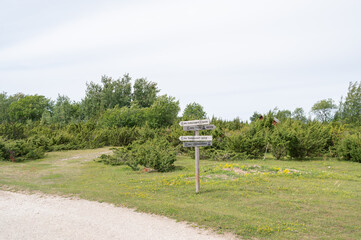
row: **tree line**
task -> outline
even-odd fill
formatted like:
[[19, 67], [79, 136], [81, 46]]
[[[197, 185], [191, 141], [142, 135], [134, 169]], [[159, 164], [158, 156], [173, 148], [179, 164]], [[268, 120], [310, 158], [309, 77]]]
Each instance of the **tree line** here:
[[[85, 98], [78, 102], [72, 101], [69, 97], [61, 95], [54, 101], [40, 95], [25, 95], [20, 93], [9, 96], [5, 93], [0, 93], [0, 159], [16, 159], [17, 161], [40, 158], [47, 151], [114, 146], [126, 147], [133, 154], [123, 151], [118, 159], [103, 160], [109, 163], [124, 163], [119, 158], [133, 155], [145, 146], [160, 143], [167, 147], [165, 152], [175, 151], [192, 154], [192, 150], [180, 148], [178, 137], [185, 134], [178, 124], [180, 120], [200, 119], [208, 117], [201, 104], [191, 103], [187, 105], [181, 117], [178, 117], [180, 111], [179, 102], [173, 96], [159, 95], [160, 91], [156, 83], [148, 81], [144, 78], [136, 79], [133, 84], [130, 76], [127, 74], [117, 80], [103, 75], [100, 84], [87, 82]], [[255, 158], [262, 157], [267, 150], [277, 159], [307, 159], [317, 157], [337, 157], [341, 159], [361, 162], [361, 82], [349, 83], [347, 95], [336, 105], [332, 99], [321, 100], [313, 105], [311, 112], [316, 118], [307, 117], [303, 108], [297, 108], [293, 111], [274, 109], [262, 114], [255, 112], [250, 118], [250, 122], [244, 122], [237, 118], [229, 121], [214, 117], [210, 121], [218, 127], [213, 131], [205, 131], [204, 134], [212, 135], [215, 140], [213, 146], [202, 151], [203, 156], [216, 160]], [[154, 166], [163, 166], [163, 169], [171, 169], [157, 163], [152, 159]], [[157, 158], [166, 161], [167, 157], [161, 156], [157, 153]], [[136, 168], [133, 160], [129, 160], [132, 168]], [[274, 123], [275, 117], [279, 122]], [[150, 141], [155, 138], [159, 140]]]

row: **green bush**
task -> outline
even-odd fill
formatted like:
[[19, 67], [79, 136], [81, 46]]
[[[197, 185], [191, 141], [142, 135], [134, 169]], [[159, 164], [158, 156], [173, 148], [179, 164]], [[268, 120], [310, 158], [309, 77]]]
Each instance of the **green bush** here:
[[25, 131], [25, 125], [20, 123], [4, 123], [0, 124], [0, 136], [2, 136], [6, 139], [21, 139], [26, 138]]
[[278, 128], [276, 128], [273, 132], [270, 137], [270, 149], [273, 156], [278, 160], [279, 160], [287, 156], [287, 149], [289, 144], [287, 132], [282, 129]]
[[129, 160], [129, 156], [128, 158], [130, 152], [128, 148], [126, 147], [119, 147], [121, 148], [113, 149], [113, 155], [102, 154], [99, 158], [95, 159], [99, 162], [102, 162], [106, 164], [113, 165], [124, 165]]
[[4, 140], [0, 138], [0, 161], [8, 160], [9, 158], [9, 154], [8, 150], [5, 145], [5, 141]]
[[322, 156], [324, 154], [328, 152], [332, 145], [331, 128], [327, 125], [322, 124], [318, 122], [311, 122], [307, 124], [304, 124], [298, 121], [286, 120], [285, 122], [278, 124], [270, 135], [271, 151], [274, 156], [278, 159], [280, 159], [286, 156], [286, 154], [290, 157], [294, 159], [302, 159], [308, 157]]
[[265, 145], [265, 139], [264, 132], [262, 131], [253, 131], [253, 129], [249, 129], [251, 130], [247, 130], [243, 133], [237, 134], [230, 135], [232, 136], [227, 137], [227, 145], [225, 150], [240, 153], [246, 154], [249, 158], [256, 158], [260, 157], [264, 153]]
[[139, 139], [140, 134], [139, 132], [139, 128], [133, 127], [131, 128], [127, 127], [123, 127], [121, 128], [111, 128], [106, 130], [107, 138], [108, 138], [107, 143], [106, 145], [119, 146], [127, 146], [136, 140]]
[[133, 167], [137, 163], [142, 166], [154, 169], [158, 171], [163, 172], [169, 171], [174, 168], [173, 164], [176, 160], [176, 154], [175, 150], [166, 139], [162, 138], [155, 138], [151, 140], [147, 140], [143, 145], [139, 142], [135, 142], [132, 146], [133, 160], [135, 160], [135, 163], [132, 163]]
[[34, 145], [29, 141], [24, 140], [20, 139], [22, 140], [12, 140], [6, 141], [1, 144], [4, 147], [0, 147], [3, 149], [2, 152], [3, 156], [5, 153], [5, 157], [4, 160], [6, 160], [10, 161], [10, 152], [12, 153], [11, 155], [13, 156], [16, 162], [18, 162], [29, 159], [36, 159], [43, 158], [45, 153], [43, 147], [38, 147]]
[[105, 127], [128, 127], [141, 126], [143, 125], [145, 121], [145, 117], [146, 109], [144, 108], [140, 108], [136, 105], [132, 105], [131, 107], [123, 107], [121, 108], [117, 106], [116, 107], [112, 109], [108, 109], [102, 116], [99, 122], [99, 124]]
[[130, 145], [126, 147], [122, 147], [114, 150], [113, 156], [102, 155], [98, 160], [107, 164], [114, 165], [121, 165], [125, 164], [129, 166], [134, 170], [139, 170], [139, 165], [144, 167], [153, 169], [158, 171], [163, 172], [169, 171], [174, 168], [174, 163], [176, 160], [176, 154], [175, 150], [168, 141], [164, 138], [157, 137], [153, 139], [145, 141], [146, 142], [139, 141], [135, 141]]
[[340, 159], [350, 161], [360, 162], [361, 164], [361, 136], [359, 135], [347, 135], [340, 141], [338, 146], [337, 147], [337, 153]]
[[43, 148], [43, 150], [48, 151], [50, 151], [51, 150], [50, 141], [46, 136], [42, 135], [35, 135], [30, 137], [29, 137], [27, 141], [31, 143], [31, 145], [35, 146], [37, 148]]

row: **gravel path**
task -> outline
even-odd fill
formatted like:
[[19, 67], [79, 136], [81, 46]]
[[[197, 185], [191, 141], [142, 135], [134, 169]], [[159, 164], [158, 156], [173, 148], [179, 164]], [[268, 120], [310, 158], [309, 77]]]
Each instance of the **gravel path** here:
[[48, 239], [82, 239], [86, 240], [97, 239], [97, 240], [104, 239], [108, 240], [115, 239], [168, 239], [193, 239], [197, 240], [236, 239], [231, 235], [219, 235], [192, 227], [184, 223], [178, 223], [171, 219], [163, 217], [136, 212], [128, 208], [116, 207], [110, 204], [77, 199], [72, 199], [55, 196], [51, 196], [39, 194], [34, 194], [30, 195], [5, 191], [0, 191], [0, 240], [31, 239], [35, 239], [39, 240]]

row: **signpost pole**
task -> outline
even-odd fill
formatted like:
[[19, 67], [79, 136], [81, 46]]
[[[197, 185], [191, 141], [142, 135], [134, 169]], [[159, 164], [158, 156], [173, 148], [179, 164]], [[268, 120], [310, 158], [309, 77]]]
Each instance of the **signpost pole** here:
[[208, 119], [204, 119], [202, 120], [182, 121], [178, 124], [183, 127], [184, 132], [185, 131], [194, 131], [194, 136], [180, 136], [179, 139], [180, 141], [184, 141], [183, 146], [184, 147], [195, 147], [195, 172], [196, 190], [196, 194], [200, 193], [200, 177], [199, 168], [200, 162], [199, 164], [200, 158], [199, 147], [201, 146], [205, 147], [210, 146], [212, 146], [212, 140], [213, 140], [212, 136], [199, 136], [199, 131], [202, 130], [212, 130], [216, 128], [216, 126], [210, 124], [210, 120]]
[[[199, 166], [199, 148], [197, 145], [195, 148], [195, 162], [196, 178], [196, 193], [199, 193], [200, 191], [200, 183]], [[195, 136], [199, 136], [199, 131], [197, 131], [199, 130], [195, 131]]]

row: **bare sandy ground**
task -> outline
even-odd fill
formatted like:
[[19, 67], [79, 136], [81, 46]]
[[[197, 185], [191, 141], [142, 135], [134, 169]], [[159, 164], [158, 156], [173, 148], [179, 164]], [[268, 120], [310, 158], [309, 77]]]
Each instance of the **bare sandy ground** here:
[[31, 239], [41, 240], [46, 239], [77, 239], [82, 240], [101, 239], [105, 239], [109, 240], [114, 239], [171, 239], [204, 240], [235, 239], [234, 235], [220, 235], [207, 231], [192, 227], [184, 223], [180, 223], [168, 218], [136, 212], [128, 208], [116, 207], [110, 204], [95, 202], [79, 199], [73, 199], [56, 196], [51, 196], [40, 194], [34, 194], [30, 195], [5, 191], [0, 191], [0, 240]]

